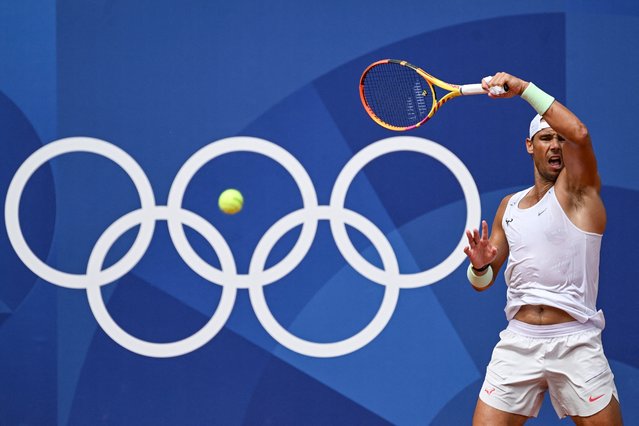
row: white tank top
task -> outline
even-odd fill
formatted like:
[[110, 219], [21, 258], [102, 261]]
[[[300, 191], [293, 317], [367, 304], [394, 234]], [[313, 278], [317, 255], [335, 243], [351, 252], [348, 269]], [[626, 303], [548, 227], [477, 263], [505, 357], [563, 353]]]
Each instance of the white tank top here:
[[581, 323], [589, 322], [598, 328], [603, 329], [605, 325], [604, 312], [595, 310], [598, 290], [600, 250], [602, 235], [583, 231], [576, 227], [567, 216], [558, 201], [552, 187], [535, 206], [525, 209], [519, 208], [519, 202], [533, 187], [514, 194], [509, 200], [502, 219], [502, 225], [509, 244], [509, 256], [504, 276], [508, 288], [507, 293], [506, 316], [508, 320], [512, 319], [522, 305], [548, 305], [564, 310]]

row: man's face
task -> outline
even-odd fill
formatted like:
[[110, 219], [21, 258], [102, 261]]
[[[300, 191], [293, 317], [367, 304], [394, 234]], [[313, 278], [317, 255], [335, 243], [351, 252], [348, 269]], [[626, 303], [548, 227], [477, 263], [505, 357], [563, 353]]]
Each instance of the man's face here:
[[564, 137], [559, 134], [551, 128], [545, 128], [534, 135], [532, 140], [527, 139], [527, 150], [532, 155], [535, 166], [540, 175], [548, 181], [555, 182], [564, 165], [562, 153], [562, 148], [565, 141]]

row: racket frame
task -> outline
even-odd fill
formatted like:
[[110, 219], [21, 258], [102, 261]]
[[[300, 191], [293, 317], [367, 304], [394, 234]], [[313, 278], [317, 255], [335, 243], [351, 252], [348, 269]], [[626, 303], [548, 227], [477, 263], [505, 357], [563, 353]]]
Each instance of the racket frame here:
[[[431, 75], [420, 68], [404, 60], [389, 59], [385, 59], [374, 62], [365, 69], [360, 78], [359, 88], [360, 98], [363, 105], [369, 116], [379, 125], [390, 130], [397, 131], [406, 131], [414, 129], [422, 125], [434, 116], [434, 115], [443, 104], [456, 97], [464, 95], [468, 95], [485, 94], [486, 92], [482, 89], [481, 84], [474, 84], [458, 85], [445, 82]], [[384, 121], [377, 116], [367, 102], [364, 92], [364, 81], [370, 70], [377, 66], [388, 64], [392, 63], [407, 67], [414, 71], [426, 81], [430, 89], [432, 100], [432, 106], [427, 116], [417, 123], [413, 125], [405, 127], [401, 127], [393, 125]], [[438, 99], [433, 85], [445, 90], [449, 92], [440, 99]]]

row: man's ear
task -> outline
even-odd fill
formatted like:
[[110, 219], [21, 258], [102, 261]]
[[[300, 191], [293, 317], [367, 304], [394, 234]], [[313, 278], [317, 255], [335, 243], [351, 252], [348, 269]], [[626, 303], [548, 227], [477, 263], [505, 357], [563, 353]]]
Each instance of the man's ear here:
[[528, 138], [526, 138], [526, 149], [529, 154], [532, 154], [533, 152], [533, 143], [532, 139]]

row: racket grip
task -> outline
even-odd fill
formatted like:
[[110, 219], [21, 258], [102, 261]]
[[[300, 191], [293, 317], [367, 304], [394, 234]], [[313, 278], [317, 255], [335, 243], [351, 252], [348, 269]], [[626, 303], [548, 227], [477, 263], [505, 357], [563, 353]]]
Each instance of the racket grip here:
[[462, 95], [477, 95], [486, 94], [487, 92], [483, 89], [481, 84], [468, 84], [464, 85], [460, 85], [460, 91]]

